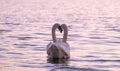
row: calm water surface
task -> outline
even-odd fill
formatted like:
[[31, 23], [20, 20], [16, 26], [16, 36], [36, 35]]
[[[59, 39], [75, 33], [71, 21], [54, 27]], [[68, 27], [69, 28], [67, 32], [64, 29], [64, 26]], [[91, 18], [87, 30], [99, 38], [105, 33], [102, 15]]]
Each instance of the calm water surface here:
[[[1, 1], [1, 5], [0, 22], [0, 71], [120, 71], [120, 17], [102, 16], [92, 17], [94, 16], [87, 16], [86, 10], [84, 15], [82, 12], [80, 10], [80, 14], [73, 12], [71, 12], [67, 7], [67, 13], [64, 8], [59, 7], [55, 8], [48, 8], [43, 5], [38, 6], [39, 3], [37, 1], [35, 4], [31, 2], [31, 4], [23, 3], [22, 5], [21, 1], [15, 2], [17, 1], [13, 0], [5, 5], [6, 0], [5, 1]], [[69, 33], [68, 38], [68, 42], [70, 46], [71, 52], [70, 50], [71, 56], [72, 57], [68, 60], [58, 60], [60, 61], [53, 60], [49, 60], [47, 59], [46, 48], [47, 44], [52, 41], [51, 35], [51, 31], [52, 25], [57, 22], [60, 23], [66, 23], [68, 26]], [[62, 37], [62, 36], [58, 31], [57, 34], [58, 37]], [[61, 13], [55, 13], [57, 9]]]

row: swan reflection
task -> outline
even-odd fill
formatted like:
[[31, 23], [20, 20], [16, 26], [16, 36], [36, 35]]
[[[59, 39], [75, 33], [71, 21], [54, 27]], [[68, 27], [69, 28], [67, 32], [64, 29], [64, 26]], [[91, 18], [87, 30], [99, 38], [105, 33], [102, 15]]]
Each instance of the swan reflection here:
[[48, 57], [47, 62], [50, 63], [58, 65], [67, 66], [69, 62], [69, 59], [67, 58], [49, 58]]

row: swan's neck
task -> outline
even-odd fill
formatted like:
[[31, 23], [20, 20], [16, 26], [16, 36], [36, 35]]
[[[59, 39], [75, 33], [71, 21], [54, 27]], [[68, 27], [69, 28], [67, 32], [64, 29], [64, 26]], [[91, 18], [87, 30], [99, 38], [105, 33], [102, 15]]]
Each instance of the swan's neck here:
[[57, 41], [55, 31], [58, 26], [57, 24], [53, 26], [52, 31], [52, 38], [54, 43]]
[[67, 43], [65, 42], [67, 42], [68, 30], [66, 25], [63, 25], [64, 32], [63, 37], [63, 42]]
[[[63, 38], [63, 42], [67, 43], [65, 42], [67, 42], [68, 30], [66, 25], [64, 24], [61, 25], [61, 26], [64, 31]], [[54, 43], [58, 42], [57, 41], [55, 30], [58, 28], [59, 24], [55, 24], [52, 28], [52, 38]]]

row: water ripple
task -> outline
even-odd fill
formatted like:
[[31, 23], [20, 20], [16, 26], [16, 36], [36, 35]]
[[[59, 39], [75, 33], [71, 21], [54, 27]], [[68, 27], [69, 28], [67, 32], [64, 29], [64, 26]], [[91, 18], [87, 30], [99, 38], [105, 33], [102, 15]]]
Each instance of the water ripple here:
[[33, 48], [32, 49], [32, 50], [37, 51], [44, 51], [46, 50], [42, 47], [35, 47]]
[[17, 38], [19, 40], [26, 40], [37, 39], [36, 37], [26, 36], [9, 36], [7, 37], [13, 38]]
[[76, 61], [80, 62], [78, 61], [85, 62], [101, 62], [99, 63], [104, 62], [104, 63], [107, 62], [116, 62], [116, 63], [120, 62], [120, 60], [107, 60], [103, 59], [91, 60], [78, 60], [72, 59], [72, 61]]
[[51, 34], [41, 33], [32, 33], [34, 34], [46, 36], [50, 35]]
[[6, 56], [0, 55], [0, 60], [2, 58], [6, 58]]
[[86, 56], [82, 56], [82, 58], [99, 58], [99, 56], [88, 55]]
[[10, 25], [20, 25], [20, 23], [10, 23], [7, 22], [3, 24]]
[[14, 44], [16, 48], [26, 48], [34, 46], [38, 46], [35, 44], [30, 44], [26, 43], [22, 43], [20, 44]]
[[8, 52], [5, 54], [10, 54], [19, 55], [23, 55], [23, 53], [13, 52]]
[[60, 71], [58, 70], [62, 71], [60, 70], [65, 71], [109, 71], [107, 70], [103, 70], [91, 68], [81, 68], [69, 67], [60, 67], [52, 69], [49, 71]]
[[0, 48], [0, 51], [6, 51], [8, 49], [2, 48]]
[[98, 36], [94, 37], [93, 36], [88, 38], [93, 39], [108, 39], [104, 37], [96, 37]]
[[13, 30], [4, 30], [0, 29], [0, 33], [12, 32], [11, 31]]

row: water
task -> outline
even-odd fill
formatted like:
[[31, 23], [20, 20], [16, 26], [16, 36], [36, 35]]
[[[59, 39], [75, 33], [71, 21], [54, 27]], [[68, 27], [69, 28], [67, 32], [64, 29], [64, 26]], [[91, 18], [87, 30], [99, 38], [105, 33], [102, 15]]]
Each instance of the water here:
[[[112, 3], [106, 1], [104, 4], [96, 4], [100, 2], [97, 2], [96, 0], [95, 4], [96, 8], [95, 9], [92, 5], [91, 7], [91, 3], [86, 3], [86, 1], [82, 1], [80, 7], [78, 7], [79, 5], [78, 1], [76, 0], [76, 5], [72, 4], [73, 1], [61, 0], [56, 2], [52, 1], [42, 0], [31, 1], [25, 0], [27, 1], [20, 0], [14, 1], [16, 0], [7, 1], [9, 0], [1, 0], [0, 5], [0, 59], [0, 71], [54, 71], [120, 71], [120, 19], [118, 9], [114, 8], [114, 9], [116, 9], [111, 11], [112, 6], [119, 7], [117, 3], [120, 3], [118, 2], [114, 2], [114, 5], [106, 7], [107, 3], [110, 4]], [[68, 60], [58, 60], [60, 61], [53, 60], [49, 60], [47, 59], [46, 48], [47, 44], [52, 41], [51, 35], [51, 31], [52, 25], [57, 22], [60, 23], [66, 23], [68, 26], [69, 33], [68, 38], [68, 42], [70, 46], [71, 52], [70, 50], [71, 56], [72, 57]], [[60, 37], [62, 36], [58, 31], [56, 36]], [[98, 6], [101, 10], [96, 9]], [[87, 8], [86, 9], [87, 4], [89, 7]], [[89, 8], [93, 9], [89, 11]]]

